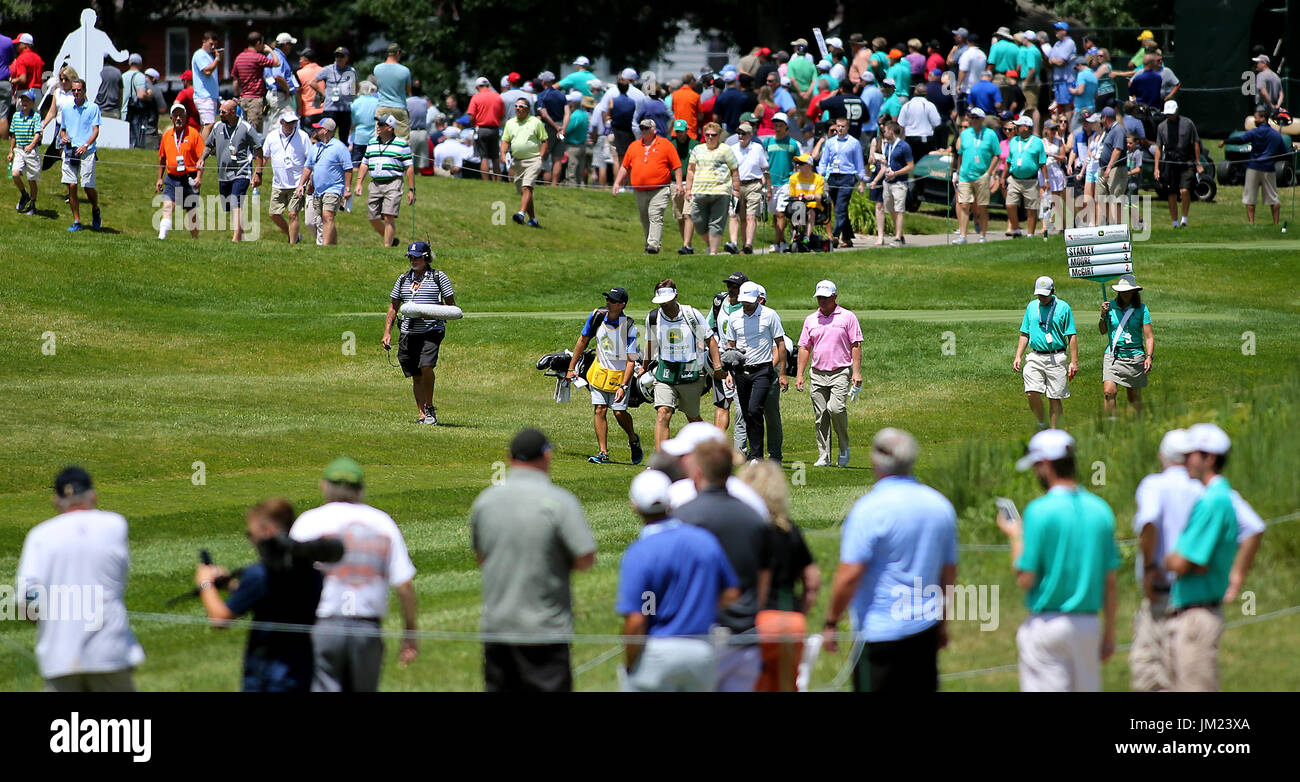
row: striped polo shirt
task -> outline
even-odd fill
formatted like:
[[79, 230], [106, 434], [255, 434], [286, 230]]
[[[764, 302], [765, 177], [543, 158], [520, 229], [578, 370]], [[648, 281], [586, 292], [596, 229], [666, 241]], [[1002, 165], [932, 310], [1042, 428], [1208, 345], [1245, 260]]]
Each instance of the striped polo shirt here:
[[10, 125], [10, 129], [14, 136], [18, 147], [22, 148], [29, 144], [38, 134], [41, 122], [41, 118], [35, 111], [29, 116], [17, 111], [13, 115]]
[[373, 180], [377, 182], [387, 182], [401, 177], [407, 168], [412, 167], [412, 154], [408, 142], [400, 137], [395, 136], [387, 142], [383, 142], [376, 136], [369, 141], [364, 157], [364, 162], [367, 166]]
[[[432, 269], [426, 272], [422, 281], [415, 282], [413, 273], [408, 271], [399, 276], [389, 297], [399, 305], [411, 302], [422, 304], [443, 304], [447, 297], [454, 296], [454, 290], [450, 281], [446, 274], [440, 270]], [[433, 319], [409, 318], [402, 318], [400, 324], [400, 333], [426, 333], [432, 331], [445, 329], [445, 321]]]

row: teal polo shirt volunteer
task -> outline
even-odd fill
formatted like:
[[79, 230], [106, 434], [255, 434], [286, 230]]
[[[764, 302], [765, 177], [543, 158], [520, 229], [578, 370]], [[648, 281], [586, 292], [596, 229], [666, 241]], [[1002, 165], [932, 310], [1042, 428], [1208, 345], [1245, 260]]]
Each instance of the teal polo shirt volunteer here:
[[1054, 296], [1052, 303], [1043, 308], [1040, 301], [1036, 298], [1027, 305], [1020, 329], [1021, 333], [1028, 335], [1030, 349], [1037, 352], [1055, 352], [1066, 348], [1069, 337], [1077, 334], [1072, 311], [1068, 303]]
[[771, 183], [774, 188], [786, 185], [793, 170], [793, 158], [802, 153], [802, 149], [794, 139], [788, 136], [784, 139], [778, 139], [774, 136], [767, 136], [762, 138], [762, 143], [767, 152], [769, 161], [769, 172]]
[[1031, 135], [1027, 139], [1023, 139], [1018, 136], [1014, 137], [1009, 141], [1008, 156], [1008, 163], [1011, 176], [1017, 179], [1036, 178], [1040, 168], [1046, 164], [1047, 156], [1043, 142], [1040, 137]]
[[1026, 606], [1033, 613], [1067, 613], [1096, 614], [1103, 606], [1107, 573], [1117, 568], [1121, 561], [1114, 535], [1115, 521], [1113, 512], [1104, 500], [1079, 487], [1056, 486], [1029, 504], [1024, 511], [1023, 552], [1014, 565], [1017, 570], [1033, 573], [1038, 577], [1026, 596]]
[[974, 181], [986, 175], [994, 158], [1000, 156], [1000, 143], [996, 132], [988, 128], [982, 128], [978, 138], [973, 128], [965, 128], [960, 136], [961, 152], [961, 165], [959, 171], [959, 180], [966, 182]]
[[1120, 307], [1117, 297], [1110, 301], [1110, 307], [1108, 311], [1108, 340], [1105, 353], [1111, 353], [1111, 344], [1115, 345], [1114, 353], [1116, 357], [1127, 358], [1144, 355], [1143, 326], [1151, 323], [1149, 311], [1145, 304], [1141, 305], [1141, 309], [1133, 312], [1124, 324], [1123, 332], [1117, 342], [1115, 337], [1120, 324], [1128, 310]]
[[1232, 499], [1232, 490], [1227, 479], [1216, 475], [1193, 507], [1186, 527], [1176, 542], [1174, 550], [1194, 565], [1208, 568], [1207, 572], [1198, 574], [1190, 571], [1176, 579], [1172, 587], [1170, 598], [1171, 607], [1176, 609], [1201, 604], [1213, 604], [1221, 601], [1228, 585], [1231, 568], [1236, 555], [1238, 526]]

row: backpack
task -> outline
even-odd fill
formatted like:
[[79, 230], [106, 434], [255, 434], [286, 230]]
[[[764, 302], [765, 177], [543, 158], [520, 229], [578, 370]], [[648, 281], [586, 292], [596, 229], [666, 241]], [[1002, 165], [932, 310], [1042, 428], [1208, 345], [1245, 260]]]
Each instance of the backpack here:
[[[655, 380], [672, 385], [687, 384], [697, 381], [704, 374], [697, 368], [687, 369], [687, 362], [674, 362], [662, 360], [657, 360], [653, 369]], [[657, 331], [659, 307], [649, 314], [647, 324], [649, 333], [645, 336], [648, 344]], [[681, 305], [688, 326], [693, 330], [698, 327], [698, 322], [694, 308], [690, 308], [686, 305]]]

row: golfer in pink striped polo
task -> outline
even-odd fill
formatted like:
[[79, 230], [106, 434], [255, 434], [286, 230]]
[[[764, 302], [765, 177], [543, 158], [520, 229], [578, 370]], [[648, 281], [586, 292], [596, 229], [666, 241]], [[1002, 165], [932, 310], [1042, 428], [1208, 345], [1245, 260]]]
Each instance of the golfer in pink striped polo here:
[[[803, 391], [805, 370], [809, 372], [817, 441], [818, 459], [813, 466], [848, 466], [850, 453], [846, 404], [852, 384], [855, 390], [862, 386], [861, 363], [862, 332], [856, 314], [837, 305], [837, 290], [834, 282], [823, 280], [817, 284], [815, 294], [819, 308], [805, 318], [799, 339], [798, 368], [796, 390]], [[831, 461], [831, 432], [833, 426], [840, 449], [837, 462]]]

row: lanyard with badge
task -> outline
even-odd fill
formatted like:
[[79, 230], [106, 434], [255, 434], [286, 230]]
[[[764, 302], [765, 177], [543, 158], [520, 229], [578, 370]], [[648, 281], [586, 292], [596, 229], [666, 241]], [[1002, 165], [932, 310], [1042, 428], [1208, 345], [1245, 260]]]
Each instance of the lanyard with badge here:
[[178, 174], [186, 173], [186, 168], [183, 145], [185, 136], [184, 130], [175, 134], [176, 158], [176, 169]]
[[1047, 312], [1045, 319], [1042, 314], [1043, 310], [1040, 301], [1039, 308], [1039, 315], [1040, 329], [1044, 332], [1045, 338], [1045, 342], [1050, 346], [1053, 342], [1053, 337], [1050, 331], [1053, 320], [1054, 311], [1059, 300], [1054, 295], [1053, 301]]

